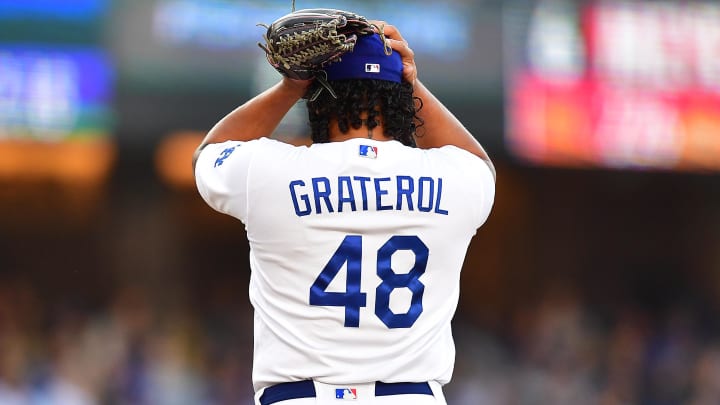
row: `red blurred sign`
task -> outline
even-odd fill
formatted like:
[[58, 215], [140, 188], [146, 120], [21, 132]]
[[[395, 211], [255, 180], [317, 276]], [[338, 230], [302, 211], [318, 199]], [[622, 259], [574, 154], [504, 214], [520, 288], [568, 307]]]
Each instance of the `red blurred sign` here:
[[[678, 169], [720, 169], [720, 5], [705, 4], [639, 3], [610, 2], [591, 5], [576, 14], [577, 21], [582, 23], [577, 37], [559, 43], [575, 44], [574, 52], [581, 55], [570, 68], [553, 69], [561, 64], [534, 48], [530, 63], [513, 74], [509, 96], [509, 146], [517, 155], [542, 164], [583, 166], [640, 167]], [[528, 34], [543, 35], [541, 22]], [[530, 37], [527, 42], [542, 46], [543, 42]]]

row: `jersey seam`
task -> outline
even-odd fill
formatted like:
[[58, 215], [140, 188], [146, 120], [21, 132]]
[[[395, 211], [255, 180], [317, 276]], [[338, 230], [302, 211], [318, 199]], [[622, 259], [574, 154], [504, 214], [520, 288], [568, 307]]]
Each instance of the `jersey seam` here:
[[[490, 197], [489, 186], [485, 184], [485, 177], [488, 176], [488, 179], [492, 180], [492, 171], [486, 161], [483, 160], [483, 170], [488, 172], [487, 173], [483, 173], [479, 176], [480, 186], [479, 188], [481, 196], [480, 196], [482, 203], [478, 205], [482, 206], [476, 213], [476, 222], [480, 226], [486, 221], [490, 210], [492, 206]], [[492, 187], [495, 188], [495, 183], [492, 183]], [[486, 211], [488, 214], [485, 215]]]
[[[249, 202], [250, 198], [249, 191], [252, 174], [254, 167], [253, 163], [256, 158], [258, 151], [252, 152], [252, 148], [250, 151], [250, 156], [248, 161], [248, 165], [245, 184], [245, 222], [246, 226], [249, 226], [250, 216], [250, 206]], [[259, 150], [261, 146], [265, 146], [258, 141], [258, 145], [257, 149]]]

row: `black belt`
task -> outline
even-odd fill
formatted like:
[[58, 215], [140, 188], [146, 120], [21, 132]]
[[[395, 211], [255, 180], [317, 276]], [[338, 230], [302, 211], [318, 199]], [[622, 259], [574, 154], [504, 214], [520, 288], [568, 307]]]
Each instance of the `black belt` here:
[[[316, 396], [316, 393], [313, 381], [309, 380], [304, 381], [281, 383], [266, 388], [260, 398], [261, 405], [270, 405], [282, 401], [301, 398], [311, 398]], [[418, 394], [433, 395], [431, 388], [427, 382], [417, 383], [409, 383], [405, 382], [395, 383], [391, 383], [375, 382], [375, 396], [384, 396], [408, 394]]]

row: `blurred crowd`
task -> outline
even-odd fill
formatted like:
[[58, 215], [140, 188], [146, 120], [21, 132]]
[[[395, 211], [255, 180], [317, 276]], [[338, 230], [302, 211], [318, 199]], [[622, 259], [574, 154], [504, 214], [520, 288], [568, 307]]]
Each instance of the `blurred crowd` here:
[[[158, 304], [157, 293], [140, 287], [118, 288], [102, 306], [49, 303], [30, 283], [0, 282], [0, 405], [89, 405], [93, 404], [174, 405], [251, 404], [252, 315], [245, 296], [220, 296], [217, 303], [187, 299], [185, 303]], [[626, 306], [610, 315], [586, 306], [577, 294], [550, 290], [540, 301], [517, 308], [500, 328], [487, 328], [459, 317], [455, 321], [457, 364], [453, 381], [445, 390], [450, 405], [479, 405], [586, 404], [707, 405], [720, 403], [720, 344], [690, 308], [674, 307], [659, 316]]]
[[448, 395], [450, 403], [484, 405], [496, 404], [511, 405], [551, 404], [558, 405], [582, 404], [595, 405], [701, 405], [720, 404], [720, 341], [714, 338], [713, 328], [701, 320], [700, 312], [682, 305], [672, 306], [658, 314], [651, 310], [642, 310], [632, 305], [622, 306], [609, 315], [605, 310], [589, 308], [577, 294], [552, 290], [545, 293], [544, 298], [515, 312], [508, 324], [507, 332], [499, 334], [477, 328], [463, 328], [459, 336], [456, 376]]
[[56, 305], [47, 302], [28, 284], [0, 284], [0, 355], [0, 405], [85, 405], [96, 404], [159, 405], [252, 404], [250, 367], [252, 348], [251, 316], [245, 300], [240, 298], [236, 307], [226, 306], [222, 313], [214, 314], [182, 305], [161, 305], [147, 289], [132, 287], [120, 289], [108, 301], [108, 305], [98, 308], [84, 308], [76, 303]]

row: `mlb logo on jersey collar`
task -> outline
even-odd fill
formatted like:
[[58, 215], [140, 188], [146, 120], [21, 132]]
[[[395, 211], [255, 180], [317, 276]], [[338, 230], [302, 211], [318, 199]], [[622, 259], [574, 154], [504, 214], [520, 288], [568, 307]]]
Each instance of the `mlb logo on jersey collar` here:
[[378, 153], [378, 149], [376, 146], [366, 145], [360, 145], [359, 148], [359, 156], [373, 159], [377, 158]]
[[356, 400], [357, 398], [357, 389], [355, 388], [339, 388], [335, 390], [336, 392], [336, 399], [351, 400]]

